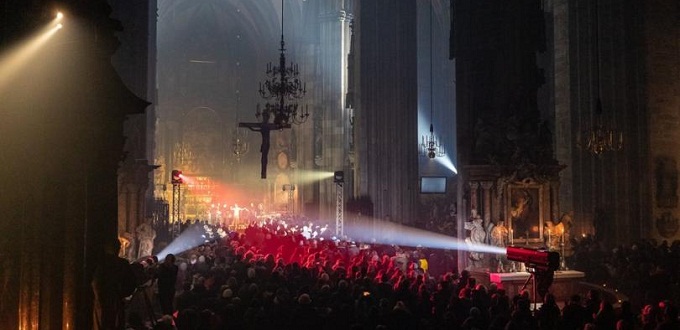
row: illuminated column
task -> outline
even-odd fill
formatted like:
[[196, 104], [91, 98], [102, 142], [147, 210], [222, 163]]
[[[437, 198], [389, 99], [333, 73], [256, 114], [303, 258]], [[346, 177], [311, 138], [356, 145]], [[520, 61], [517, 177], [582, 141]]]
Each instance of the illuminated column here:
[[484, 224], [485, 229], [489, 223], [491, 219], [491, 189], [493, 186], [493, 182], [489, 181], [481, 182], [482, 191], [483, 195], [484, 210], [483, 214]]
[[[349, 1], [343, 0], [320, 0], [318, 6], [319, 36], [318, 57], [314, 59], [320, 67], [318, 68], [315, 87], [316, 100], [321, 106], [314, 115], [320, 117], [320, 129], [315, 132], [316, 136], [314, 140], [316, 144], [315, 149], [319, 153], [315, 155], [316, 165], [322, 169], [331, 171], [345, 166], [345, 134], [347, 125], [345, 112], [346, 112], [345, 96], [347, 92], [347, 61], [350, 45], [350, 30], [349, 25], [352, 19], [352, 15], [349, 11]], [[334, 185], [330, 182], [326, 181], [321, 184], [320, 190], [322, 203], [321, 208], [321, 215], [329, 218], [333, 216], [335, 196]]]

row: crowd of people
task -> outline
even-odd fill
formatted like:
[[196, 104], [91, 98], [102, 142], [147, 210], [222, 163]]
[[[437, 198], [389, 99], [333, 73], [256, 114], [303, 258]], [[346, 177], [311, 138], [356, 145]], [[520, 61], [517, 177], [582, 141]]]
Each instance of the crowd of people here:
[[626, 293], [630, 300], [641, 306], [669, 299], [677, 302], [680, 301], [680, 241], [677, 240], [669, 244], [667, 241], [657, 242], [653, 240], [642, 240], [629, 245], [621, 245], [611, 249], [606, 248], [595, 236], [586, 236], [574, 241], [573, 248], [573, 254], [569, 259], [571, 269], [586, 270], [586, 278], [588, 282], [604, 285], [610, 288]]
[[[609, 255], [590, 237], [576, 243], [572, 261], [576, 269], [588, 269], [589, 279], [603, 283], [620, 283], [632, 300], [615, 305], [592, 290], [586, 297], [575, 294], [567, 301], [558, 301], [549, 293], [541, 299], [542, 305], [534, 312], [530, 295], [524, 292], [516, 296], [509, 296], [494, 284], [486, 286], [477, 282], [467, 270], [457, 271], [455, 254], [451, 251], [388, 245], [372, 245], [329, 239], [318, 226], [306, 220], [295, 225], [293, 219], [270, 220], [250, 226], [242, 233], [232, 232], [175, 256], [159, 256], [165, 259], [155, 266], [156, 285], [147, 289], [155, 306], [143, 308], [132, 300], [127, 309], [128, 329], [471, 329], [680, 329], [677, 310], [678, 271], [678, 243], [654, 245], [650, 242], [616, 249]], [[665, 273], [664, 280], [647, 286], [634, 286], [657, 276], [660, 270]], [[585, 262], [596, 263], [608, 259], [602, 271]], [[664, 284], [666, 290], [647, 290]]]

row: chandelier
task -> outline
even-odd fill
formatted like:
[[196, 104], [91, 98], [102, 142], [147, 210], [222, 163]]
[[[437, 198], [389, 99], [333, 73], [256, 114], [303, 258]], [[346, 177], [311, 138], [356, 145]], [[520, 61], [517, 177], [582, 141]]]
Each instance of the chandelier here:
[[615, 128], [605, 125], [602, 114], [602, 106], [601, 101], [598, 97], [596, 108], [596, 115], [595, 122], [593, 126], [581, 132], [581, 133], [577, 138], [577, 146], [598, 156], [609, 151], [617, 151], [623, 149], [623, 133]]
[[433, 124], [430, 124], [429, 135], [423, 135], [421, 143], [421, 155], [427, 156], [429, 159], [433, 159], [437, 157], [444, 157], [445, 153], [444, 149], [440, 142], [434, 134]]
[[433, 159], [437, 157], [443, 157], [445, 153], [444, 149], [440, 142], [435, 135], [433, 125], [434, 102], [433, 91], [434, 87], [433, 80], [433, 60], [432, 51], [433, 47], [432, 28], [433, 22], [432, 7], [432, 3], [430, 3], [430, 53], [430, 100], [431, 105], [430, 110], [431, 114], [429, 131], [429, 135], [423, 135], [421, 140], [420, 151], [421, 155], [426, 156], [430, 159]]
[[232, 148], [232, 154], [235, 156], [237, 163], [240, 163], [241, 157], [249, 152], [249, 144], [245, 141], [245, 137], [247, 136], [246, 132], [242, 132], [238, 127], [234, 129], [231, 146]]
[[[247, 131], [240, 129], [238, 125], [233, 132], [232, 136], [231, 147], [232, 154], [235, 156], [237, 163], [240, 163], [241, 157], [246, 154], [249, 150], [249, 144], [244, 139], [248, 136]], [[236, 107], [237, 113], [240, 108], [240, 91], [238, 88], [236, 91]], [[237, 118], [236, 123], [240, 122]]]
[[309, 118], [307, 107], [301, 108], [295, 101], [303, 97], [306, 93], [306, 87], [299, 77], [298, 65], [290, 63], [287, 67], [285, 55], [285, 46], [283, 30], [284, 14], [283, 0], [281, 0], [281, 43], [279, 65], [274, 67], [269, 62], [266, 72], [267, 80], [259, 85], [259, 94], [264, 99], [268, 101], [262, 110], [258, 103], [255, 115], [259, 121], [255, 123], [239, 123], [239, 127], [244, 127], [260, 133], [262, 137], [262, 143], [260, 148], [261, 158], [261, 178], [266, 180], [267, 176], [268, 155], [270, 147], [270, 135], [271, 131], [291, 128], [291, 124], [302, 124]]
[[174, 162], [184, 165], [191, 165], [195, 159], [195, 156], [192, 150], [191, 144], [186, 142], [176, 142], [173, 152]]
[[592, 126], [582, 131], [577, 137], [577, 146], [582, 149], [587, 151], [595, 155], [599, 156], [606, 152], [613, 151], [617, 151], [623, 149], [623, 132], [618, 130], [613, 126], [606, 125], [603, 117], [602, 104], [600, 97], [601, 93], [600, 62], [600, 52], [599, 39], [600, 35], [599, 14], [599, 1], [595, 3], [596, 13], [595, 18], [596, 31], [595, 42], [597, 73], [597, 96], [594, 122]]
[[273, 124], [282, 128], [288, 127], [291, 124], [300, 124], [305, 122], [310, 117], [306, 105], [303, 110], [295, 101], [303, 97], [306, 93], [306, 84], [302, 82], [299, 76], [299, 69], [297, 64], [290, 63], [287, 67], [285, 53], [285, 46], [283, 30], [283, 0], [282, 3], [281, 33], [279, 65], [274, 67], [271, 62], [268, 63], [266, 71], [267, 80], [259, 85], [259, 93], [262, 98], [269, 101], [265, 104], [263, 110], [258, 103], [257, 107], [256, 116], [262, 123], [266, 124], [273, 120]]

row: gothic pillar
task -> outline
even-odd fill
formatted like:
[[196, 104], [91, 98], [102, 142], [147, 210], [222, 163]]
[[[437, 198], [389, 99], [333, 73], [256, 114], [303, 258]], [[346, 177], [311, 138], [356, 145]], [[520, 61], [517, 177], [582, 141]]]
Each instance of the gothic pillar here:
[[[319, 58], [320, 68], [318, 72], [318, 100], [321, 105], [321, 127], [318, 138], [321, 142], [321, 151], [319, 165], [324, 170], [333, 172], [344, 168], [345, 150], [345, 125], [349, 125], [345, 120], [345, 97], [347, 90], [347, 57], [350, 46], [350, 32], [349, 25], [353, 15], [347, 11], [348, 5], [342, 0], [327, 0], [320, 3], [318, 16], [320, 33]], [[332, 217], [335, 210], [335, 186], [332, 180], [327, 180], [321, 184], [322, 217]]]
[[412, 221], [416, 215], [418, 192], [418, 150], [414, 147], [418, 140], [417, 125], [417, 28], [416, 19], [417, 5], [416, 1], [405, 1], [377, 0], [375, 1], [356, 1], [354, 9], [356, 14], [355, 33], [358, 63], [359, 103], [355, 109], [355, 114], [360, 122], [357, 154], [366, 157], [360, 161], [360, 182], [366, 182], [366, 194], [374, 203], [374, 217], [383, 219], [388, 216], [396, 222], [405, 223]]

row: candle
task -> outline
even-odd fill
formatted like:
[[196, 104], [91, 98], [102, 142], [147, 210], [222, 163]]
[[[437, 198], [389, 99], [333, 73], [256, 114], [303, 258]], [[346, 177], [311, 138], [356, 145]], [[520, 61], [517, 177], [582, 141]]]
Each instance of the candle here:
[[514, 244], [513, 229], [510, 229], [510, 245], [513, 245]]
[[549, 249], [552, 245], [551, 240], [551, 229], [548, 229], [548, 247]]

